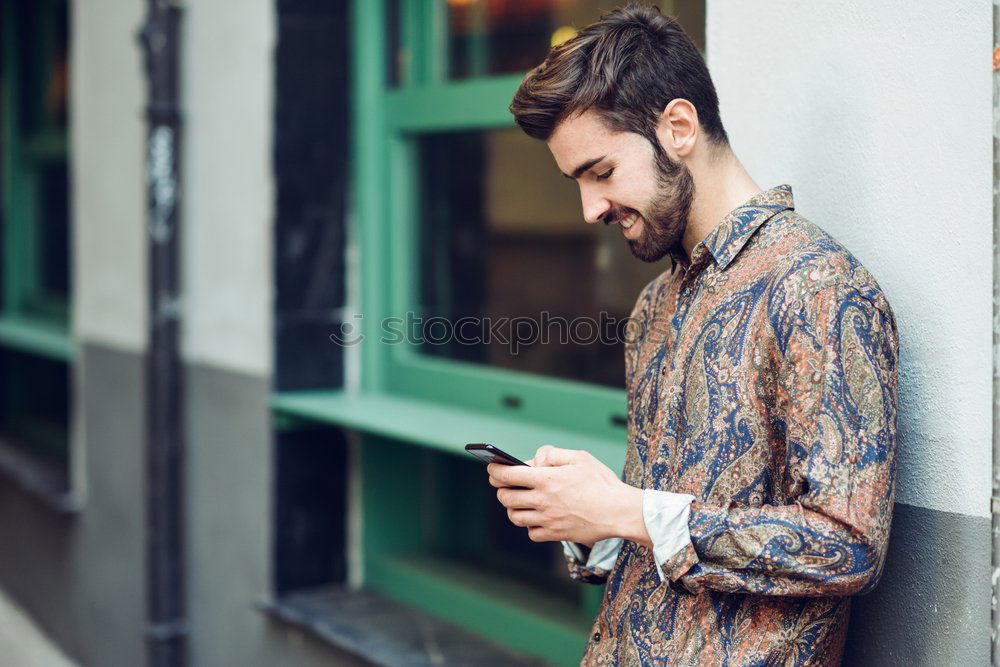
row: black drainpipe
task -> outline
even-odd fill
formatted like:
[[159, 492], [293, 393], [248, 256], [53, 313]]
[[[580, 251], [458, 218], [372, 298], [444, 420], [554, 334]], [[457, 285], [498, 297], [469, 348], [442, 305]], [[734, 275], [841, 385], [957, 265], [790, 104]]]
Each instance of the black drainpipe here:
[[179, 207], [180, 135], [179, 47], [181, 11], [178, 0], [149, 0], [149, 14], [139, 36], [143, 48], [149, 91], [146, 167], [147, 183], [150, 335], [146, 371], [147, 394], [146, 491], [147, 527], [146, 559], [147, 635], [149, 662], [154, 667], [179, 667], [187, 663], [187, 633], [183, 552], [183, 478], [184, 428], [182, 368], [178, 350], [181, 316], [178, 270], [180, 223]]

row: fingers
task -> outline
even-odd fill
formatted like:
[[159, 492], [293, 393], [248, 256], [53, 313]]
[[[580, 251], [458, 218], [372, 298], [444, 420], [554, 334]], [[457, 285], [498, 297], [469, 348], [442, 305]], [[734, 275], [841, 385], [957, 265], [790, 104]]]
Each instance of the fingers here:
[[517, 487], [534, 488], [536, 481], [538, 472], [527, 466], [513, 466], [501, 464], [491, 463], [487, 465], [487, 471], [489, 475], [489, 483], [496, 488], [507, 487]]
[[509, 519], [514, 526], [525, 527], [533, 527], [542, 521], [537, 511], [529, 509], [508, 509], [507, 513]]
[[498, 488], [497, 495], [497, 499], [501, 504], [509, 509], [537, 509], [539, 506], [539, 498], [537, 494], [530, 490], [522, 490], [507, 488]]
[[542, 526], [533, 526], [528, 528], [528, 536], [531, 541], [536, 542], [556, 541], [559, 538], [549, 529]]
[[550, 445], [544, 445], [539, 447], [532, 460], [532, 465], [537, 466], [542, 466], [551, 465], [548, 461], [548, 455], [551, 450], [556, 449]]
[[543, 526], [537, 524], [543, 521], [539, 513], [531, 510], [508, 510], [508, 514], [509, 518], [514, 525], [527, 528], [528, 538], [534, 542], [554, 541], [558, 539], [556, 535], [550, 528]]
[[588, 454], [584, 451], [558, 448], [550, 445], [542, 445], [537, 451], [532, 461], [534, 466], [554, 466], [567, 465], [580, 462], [582, 457]]

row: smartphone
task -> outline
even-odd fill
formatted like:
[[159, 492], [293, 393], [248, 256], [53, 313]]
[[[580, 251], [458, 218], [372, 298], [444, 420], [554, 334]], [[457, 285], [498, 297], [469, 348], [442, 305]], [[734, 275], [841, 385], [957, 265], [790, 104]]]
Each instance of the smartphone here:
[[485, 463], [495, 463], [507, 465], [527, 465], [527, 464], [489, 443], [470, 443], [465, 445], [465, 450]]

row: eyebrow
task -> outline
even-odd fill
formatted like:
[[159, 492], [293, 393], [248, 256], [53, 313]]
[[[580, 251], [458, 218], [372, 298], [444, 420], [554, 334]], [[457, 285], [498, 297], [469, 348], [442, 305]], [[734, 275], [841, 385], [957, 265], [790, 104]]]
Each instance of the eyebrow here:
[[582, 163], [573, 170], [572, 175], [570, 175], [563, 173], [563, 176], [572, 180], [577, 180], [581, 175], [592, 167], [606, 158], [606, 154], [602, 156], [588, 160]]

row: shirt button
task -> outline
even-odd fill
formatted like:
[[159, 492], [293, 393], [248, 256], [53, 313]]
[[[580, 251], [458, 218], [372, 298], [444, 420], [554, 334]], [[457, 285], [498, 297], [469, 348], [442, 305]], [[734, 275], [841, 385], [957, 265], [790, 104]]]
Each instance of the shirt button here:
[[601, 635], [600, 631], [595, 631], [592, 638], [595, 643], [599, 643], [601, 639]]

